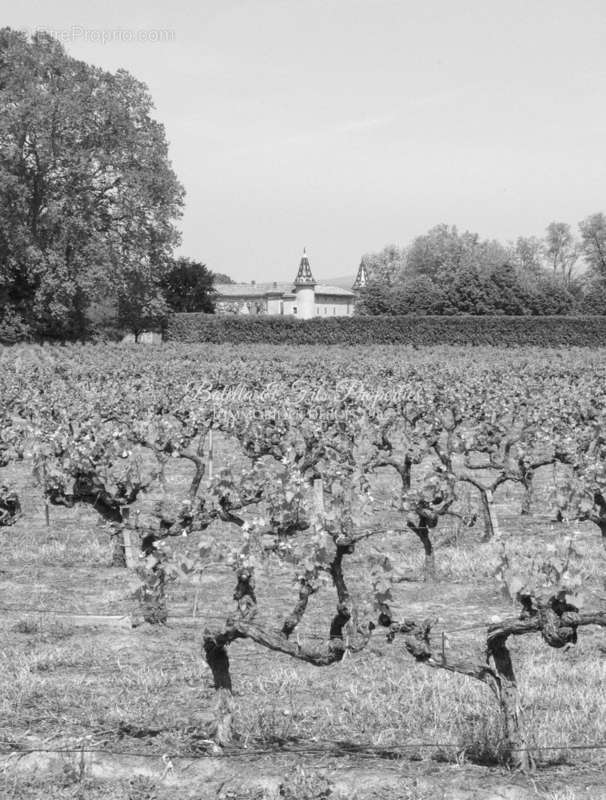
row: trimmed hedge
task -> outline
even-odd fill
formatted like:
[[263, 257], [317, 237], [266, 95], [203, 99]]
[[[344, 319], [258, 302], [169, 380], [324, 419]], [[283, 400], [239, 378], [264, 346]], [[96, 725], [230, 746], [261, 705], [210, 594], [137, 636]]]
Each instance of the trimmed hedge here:
[[170, 318], [164, 336], [169, 341], [198, 343], [241, 344], [257, 343], [274, 344], [309, 345], [405, 344], [418, 346], [444, 344], [458, 345], [535, 346], [606, 346], [606, 316], [569, 317], [511, 316], [374, 316], [318, 318], [303, 320], [287, 316], [253, 316], [213, 315], [201, 313], [178, 313]]

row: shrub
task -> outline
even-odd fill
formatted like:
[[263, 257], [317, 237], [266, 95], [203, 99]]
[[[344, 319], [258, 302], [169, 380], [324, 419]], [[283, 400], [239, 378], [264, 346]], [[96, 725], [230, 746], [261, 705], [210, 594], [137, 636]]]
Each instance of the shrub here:
[[27, 341], [30, 337], [30, 327], [23, 321], [22, 317], [9, 306], [5, 308], [0, 316], [0, 344], [12, 344], [22, 341]]
[[283, 316], [264, 316], [248, 317], [211, 315], [199, 313], [174, 314], [169, 320], [166, 330], [166, 338], [171, 341], [199, 343], [204, 342], [223, 344], [253, 343], [307, 345], [405, 344], [418, 346], [439, 344], [513, 346], [606, 346], [606, 316], [569, 317], [559, 316], [430, 316], [394, 315], [343, 317], [304, 320]]

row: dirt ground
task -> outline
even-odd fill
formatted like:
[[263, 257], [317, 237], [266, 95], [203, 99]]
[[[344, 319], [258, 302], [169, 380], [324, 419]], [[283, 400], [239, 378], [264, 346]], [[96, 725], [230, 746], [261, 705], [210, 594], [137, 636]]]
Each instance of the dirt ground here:
[[[130, 571], [110, 568], [109, 534], [91, 510], [50, 508], [50, 525], [46, 526], [44, 505], [25, 462], [11, 469], [11, 478], [18, 484], [26, 512], [14, 527], [0, 529], [3, 558], [0, 568], [0, 798], [124, 798], [128, 800], [193, 798], [314, 800], [318, 798], [493, 800], [606, 798], [606, 699], [603, 693], [605, 644], [598, 632], [584, 632], [576, 649], [555, 653], [534, 640], [515, 642], [512, 648], [537, 767], [529, 776], [510, 772], [497, 765], [500, 734], [496, 705], [483, 684], [414, 664], [399, 645], [375, 634], [366, 651], [322, 670], [261, 649], [246, 641], [231, 645], [236, 739], [233, 746], [220, 751], [211, 741], [216, 699], [201, 651], [203, 629], [220, 624], [232, 607], [233, 573], [225, 566], [205, 574], [200, 585], [181, 583], [170, 586], [168, 625], [152, 626], [142, 622]], [[367, 547], [400, 553], [403, 576], [397, 587], [395, 610], [408, 618], [435, 618], [434, 639], [455, 652], [482, 658], [482, 622], [515, 612], [489, 575], [497, 556], [496, 545], [478, 545], [479, 530], [440, 530], [436, 549], [441, 581], [434, 585], [420, 583], [421, 555], [414, 537], [399, 533], [385, 534]], [[261, 623], [274, 624], [294, 604], [293, 578], [285, 568], [272, 566], [258, 574]], [[530, 535], [552, 537], [571, 535], [547, 521], [521, 524], [512, 511], [515, 498], [503, 494], [499, 508], [501, 526], [522, 548]], [[298, 635], [304, 640], [326, 635], [326, 620], [335, 600], [329, 594], [313, 602]], [[572, 532], [587, 544], [601, 573], [604, 559], [596, 531], [588, 527]], [[349, 568], [351, 585], [363, 596], [365, 552], [361, 549]], [[214, 531], [227, 545], [230, 534], [224, 528]], [[383, 528], [395, 522], [387, 514], [376, 523]], [[172, 479], [178, 486], [185, 477], [177, 472]], [[605, 746], [581, 750], [587, 743]]]

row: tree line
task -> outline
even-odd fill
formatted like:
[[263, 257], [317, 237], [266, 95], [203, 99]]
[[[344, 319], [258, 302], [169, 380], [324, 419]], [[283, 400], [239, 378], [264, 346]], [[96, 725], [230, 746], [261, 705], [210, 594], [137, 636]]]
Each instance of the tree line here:
[[496, 240], [484, 240], [476, 233], [458, 231], [456, 227], [443, 224], [436, 226], [404, 247], [390, 245], [377, 253], [367, 254], [361, 258], [369, 279], [357, 306], [357, 314], [480, 314], [528, 315], [603, 314], [606, 307], [606, 214], [598, 212], [579, 222], [577, 236], [568, 223], [554, 222], [549, 224], [543, 237], [519, 237], [515, 242], [503, 244]]

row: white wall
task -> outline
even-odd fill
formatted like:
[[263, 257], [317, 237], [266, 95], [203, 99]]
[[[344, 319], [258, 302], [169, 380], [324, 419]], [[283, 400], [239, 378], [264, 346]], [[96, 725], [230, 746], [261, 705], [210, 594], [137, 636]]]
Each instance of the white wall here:
[[324, 317], [325, 316], [352, 316], [354, 307], [353, 298], [344, 297], [342, 296], [316, 295], [315, 302], [316, 307], [315, 312], [316, 316]]

